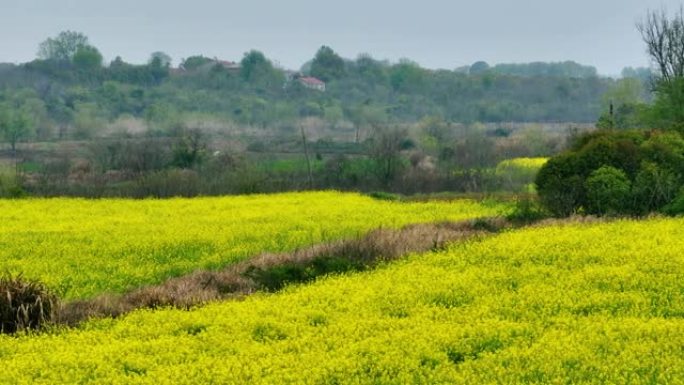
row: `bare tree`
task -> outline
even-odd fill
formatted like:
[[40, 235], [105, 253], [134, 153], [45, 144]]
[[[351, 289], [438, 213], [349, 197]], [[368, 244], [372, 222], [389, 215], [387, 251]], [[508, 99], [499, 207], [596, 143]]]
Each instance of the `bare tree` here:
[[641, 22], [637, 23], [637, 28], [641, 34], [643, 39], [647, 46], [647, 51], [650, 57], [656, 66], [658, 71], [658, 81], [670, 84], [676, 79], [684, 77], [684, 8], [680, 8], [671, 19], [665, 10], [655, 11], [649, 11], [645, 19]]
[[377, 127], [374, 133], [373, 143], [370, 149], [370, 157], [376, 161], [377, 165], [377, 171], [383, 185], [387, 187], [395, 176], [401, 165], [401, 156], [402, 146], [408, 135], [406, 130], [393, 127]]

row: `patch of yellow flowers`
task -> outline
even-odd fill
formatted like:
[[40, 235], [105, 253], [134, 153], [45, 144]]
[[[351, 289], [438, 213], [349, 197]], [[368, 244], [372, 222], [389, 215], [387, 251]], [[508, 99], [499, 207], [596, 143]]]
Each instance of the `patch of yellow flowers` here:
[[325, 278], [309, 285], [292, 286], [280, 294], [255, 296], [240, 302], [217, 303], [189, 311], [175, 310], [137, 311], [120, 320], [92, 321], [79, 329], [32, 336], [0, 337], [0, 384], [456, 384], [682, 384], [684, 378], [684, 219], [654, 219], [646, 221], [556, 225], [513, 231], [482, 240], [456, 245], [444, 252], [415, 255], [370, 272]]
[[515, 188], [515, 186], [523, 186], [525, 191], [532, 193], [534, 192], [534, 179], [539, 171], [549, 159], [547, 158], [515, 158], [502, 161], [497, 166], [495, 170], [496, 175], [503, 179], [505, 188]]
[[483, 205], [472, 201], [421, 203], [397, 203], [375, 200], [361, 195], [332, 192], [316, 192], [232, 197], [158, 200], [100, 200], [64, 199], [0, 200], [0, 272], [9, 272], [39, 279], [67, 299], [85, 298], [105, 292], [123, 292], [145, 284], [152, 284], [202, 268], [214, 269], [262, 252], [288, 251], [312, 244], [356, 236], [378, 227], [399, 227], [410, 223], [460, 219], [495, 215], [505, 208], [499, 205]]
[[505, 160], [501, 162], [497, 165], [497, 169], [502, 168], [508, 168], [527, 169], [537, 171], [548, 162], [548, 158], [540, 157], [532, 158], [526, 157], [521, 158], [516, 158]]

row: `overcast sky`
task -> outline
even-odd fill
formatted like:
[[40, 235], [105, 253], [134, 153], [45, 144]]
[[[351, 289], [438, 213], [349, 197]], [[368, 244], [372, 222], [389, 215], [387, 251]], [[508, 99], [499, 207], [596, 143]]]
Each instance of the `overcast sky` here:
[[84, 32], [109, 61], [119, 55], [128, 62], [144, 63], [152, 51], [164, 51], [173, 57], [175, 65], [183, 58], [196, 54], [238, 61], [248, 49], [258, 49], [283, 67], [295, 69], [312, 57], [321, 45], [329, 45], [344, 57], [354, 58], [361, 53], [369, 53], [376, 58], [394, 61], [407, 57], [426, 67], [451, 69], [483, 59], [489, 63], [573, 60], [596, 66], [601, 74], [616, 75], [626, 66], [647, 66], [648, 61], [635, 24], [648, 10], [663, 7], [673, 10], [680, 8], [681, 0], [407, 0], [242, 0], [0, 0], [0, 62], [24, 62], [34, 59], [39, 42], [64, 30]]

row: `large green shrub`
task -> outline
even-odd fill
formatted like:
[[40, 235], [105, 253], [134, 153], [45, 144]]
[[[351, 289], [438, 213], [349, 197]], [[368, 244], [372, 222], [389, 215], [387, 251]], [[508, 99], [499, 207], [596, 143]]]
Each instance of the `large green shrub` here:
[[679, 216], [684, 215], [684, 190], [682, 190], [671, 202], [662, 208], [662, 212], [668, 215], [675, 216]]
[[566, 153], [550, 159], [541, 169], [538, 174], [536, 180], [537, 191], [539, 195], [541, 203], [555, 216], [561, 217], [568, 216], [574, 213], [582, 201], [584, 193], [582, 178], [575, 173], [578, 167], [578, 157], [572, 153]]
[[684, 138], [679, 134], [675, 132], [667, 132], [651, 135], [641, 146], [641, 150], [644, 159], [654, 163], [663, 168], [669, 169], [678, 174], [684, 173]]
[[592, 172], [585, 182], [585, 186], [587, 198], [587, 205], [586, 209], [588, 213], [599, 215], [607, 215], [616, 214], [624, 211], [624, 207], [628, 207], [629, 203], [631, 184], [627, 176], [623, 171], [610, 166], [604, 166]]
[[679, 179], [674, 172], [653, 162], [643, 162], [641, 167], [635, 178], [632, 190], [633, 194], [634, 210], [636, 214], [645, 214], [659, 209], [666, 205], [674, 199], [677, 194], [678, 188], [680, 184]]
[[535, 183], [542, 203], [552, 215], [562, 217], [577, 213], [637, 215], [643, 215], [653, 211], [661, 210], [675, 199], [676, 192], [680, 190], [684, 173], [684, 139], [676, 132], [644, 131], [616, 131], [610, 130], [595, 132], [581, 136], [574, 141], [569, 150], [549, 160], [538, 173]]

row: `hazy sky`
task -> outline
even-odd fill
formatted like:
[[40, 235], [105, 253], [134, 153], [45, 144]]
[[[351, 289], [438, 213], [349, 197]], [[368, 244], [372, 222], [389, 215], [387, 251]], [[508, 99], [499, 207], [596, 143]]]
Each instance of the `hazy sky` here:
[[417, 1], [377, 0], [242, 0], [0, 0], [0, 62], [25, 62], [35, 58], [38, 43], [66, 29], [84, 32], [109, 61], [118, 55], [130, 62], [145, 62], [151, 52], [161, 50], [172, 56], [176, 65], [181, 58], [197, 54], [229, 60], [239, 60], [244, 52], [252, 48], [262, 50], [268, 57], [285, 67], [295, 69], [312, 57], [321, 45], [329, 45], [344, 57], [354, 58], [361, 53], [369, 53], [376, 58], [394, 60], [409, 58], [426, 67], [452, 69], [481, 59], [490, 63], [573, 60], [596, 66], [601, 74], [618, 74], [624, 66], [646, 66], [648, 61], [634, 23], [642, 18], [647, 10], [664, 6], [671, 10], [679, 8], [681, 0], [424, 0]]

